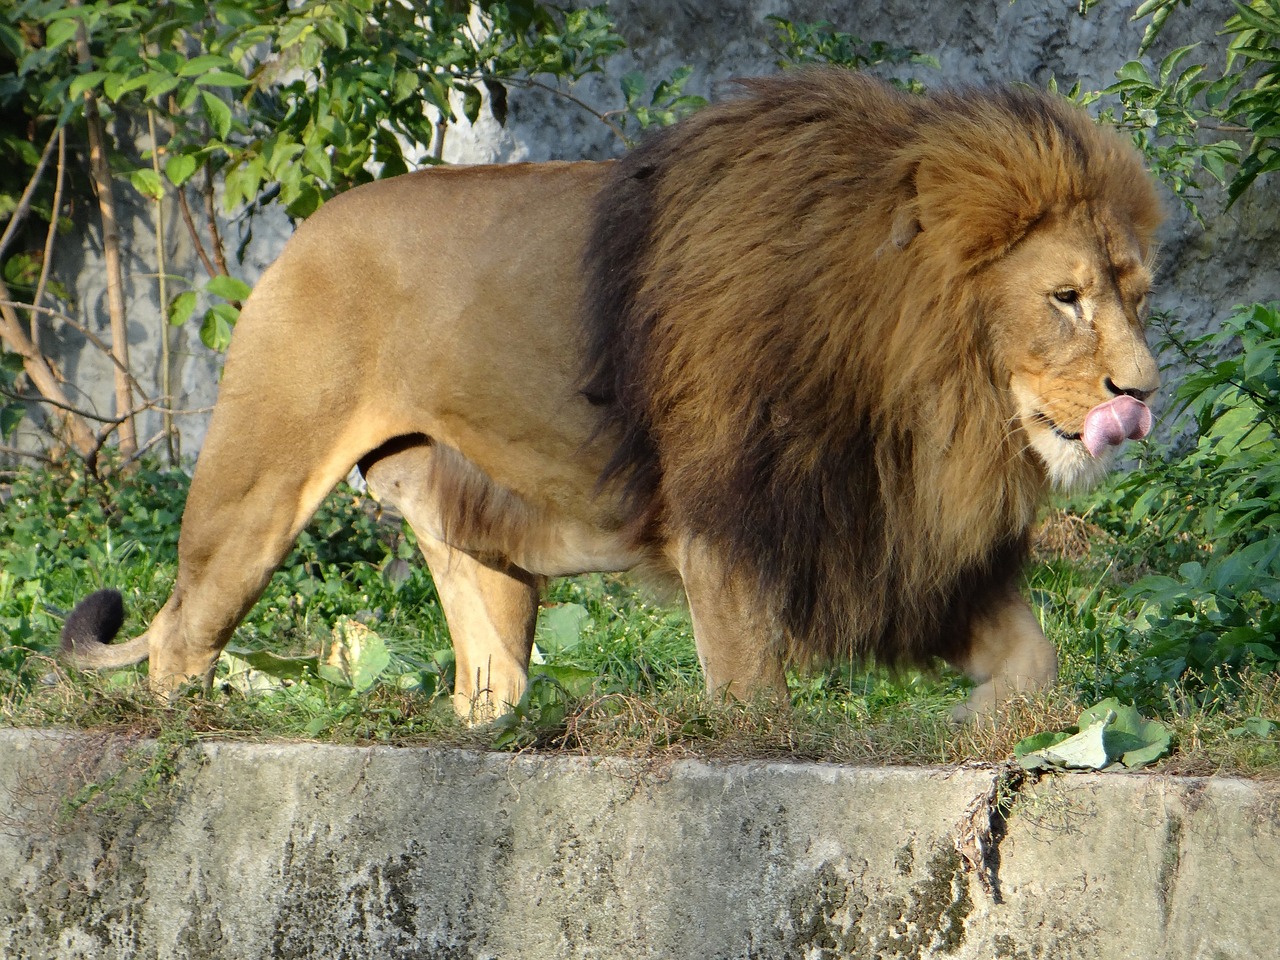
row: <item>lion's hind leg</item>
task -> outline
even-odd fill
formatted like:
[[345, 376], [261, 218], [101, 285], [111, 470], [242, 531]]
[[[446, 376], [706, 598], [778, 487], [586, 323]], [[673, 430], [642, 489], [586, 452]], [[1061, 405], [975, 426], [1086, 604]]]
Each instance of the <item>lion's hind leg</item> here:
[[963, 721], [976, 716], [993, 714], [1001, 702], [1017, 695], [1039, 689], [1053, 682], [1058, 676], [1057, 652], [1043, 632], [1033, 610], [1012, 585], [995, 598], [991, 606], [972, 623], [969, 650], [954, 663], [977, 683], [967, 702], [956, 708], [953, 715]]
[[519, 701], [527, 685], [527, 670], [537, 617], [540, 579], [507, 563], [486, 561], [454, 548], [416, 529], [420, 546], [433, 576], [449, 628], [456, 657], [456, 676], [453, 703], [455, 711], [467, 723], [485, 723], [506, 712]]

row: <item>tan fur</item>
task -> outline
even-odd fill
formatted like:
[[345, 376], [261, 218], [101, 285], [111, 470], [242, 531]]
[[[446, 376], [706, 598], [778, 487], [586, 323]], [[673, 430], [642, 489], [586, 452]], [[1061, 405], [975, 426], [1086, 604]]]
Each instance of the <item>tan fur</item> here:
[[[211, 673], [216, 657], [325, 493], [358, 461], [375, 493], [399, 506], [417, 533], [441, 594], [460, 665], [455, 703], [464, 717], [491, 717], [522, 693], [541, 578], [589, 570], [667, 569], [683, 579], [709, 688], [734, 694], [785, 693], [784, 658], [855, 656], [898, 661], [944, 655], [981, 682], [974, 708], [1055, 676], [1054, 653], [1014, 587], [1026, 535], [1048, 479], [1070, 487], [1094, 481], [1102, 470], [1075, 439], [1087, 410], [1119, 389], [1145, 395], [1157, 384], [1139, 317], [1158, 210], [1147, 178], [1123, 141], [1056, 100], [1012, 93], [913, 98], [838, 71], [751, 82], [745, 95], [697, 115], [616, 164], [554, 164], [430, 171], [364, 186], [331, 202], [301, 228], [244, 308], [184, 519], [175, 594], [142, 639], [87, 657], [81, 628], [74, 655], [96, 666], [146, 657], [159, 690]], [[1070, 306], [1053, 299], [1067, 285], [1081, 294]]]

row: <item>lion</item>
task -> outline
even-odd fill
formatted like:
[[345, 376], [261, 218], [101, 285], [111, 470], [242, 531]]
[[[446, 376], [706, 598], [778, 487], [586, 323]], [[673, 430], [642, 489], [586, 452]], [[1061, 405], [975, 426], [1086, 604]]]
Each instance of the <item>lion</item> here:
[[150, 682], [165, 695], [193, 679], [209, 683], [219, 654], [324, 496], [358, 464], [373, 495], [399, 509], [413, 529], [436, 584], [456, 653], [455, 709], [474, 722], [504, 713], [524, 692], [541, 588], [547, 577], [638, 569], [682, 585], [708, 690], [718, 695], [786, 697], [786, 667], [845, 658], [898, 665], [944, 659], [976, 682], [963, 714], [993, 710], [1000, 700], [1055, 680], [1058, 660], [1018, 584], [1038, 506], [1049, 488], [1080, 489], [1100, 479], [1121, 442], [1147, 435], [1159, 373], [1143, 332], [1160, 203], [1133, 145], [1061, 98], [1011, 86], [914, 96], [849, 71], [817, 69], [742, 82], [738, 93], [649, 138], [620, 160], [431, 169], [365, 185], [332, 200], [299, 228], [243, 306], [183, 519], [174, 592], [142, 636], [113, 645], [118, 600], [95, 594], [74, 613], [62, 645], [73, 664], [96, 669], [150, 660]]

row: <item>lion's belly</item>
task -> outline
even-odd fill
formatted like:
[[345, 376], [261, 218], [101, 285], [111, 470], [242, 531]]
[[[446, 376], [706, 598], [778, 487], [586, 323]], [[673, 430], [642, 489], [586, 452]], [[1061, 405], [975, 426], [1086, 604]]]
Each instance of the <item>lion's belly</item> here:
[[364, 466], [365, 477], [374, 496], [400, 510], [419, 536], [430, 536], [464, 552], [486, 560], [508, 563], [542, 576], [560, 576], [587, 572], [628, 570], [646, 560], [646, 555], [630, 543], [615, 502], [608, 494], [595, 495], [593, 475], [560, 461], [550, 462], [527, 490], [501, 483], [459, 450], [434, 438], [423, 438], [404, 447], [395, 447], [375, 453]]

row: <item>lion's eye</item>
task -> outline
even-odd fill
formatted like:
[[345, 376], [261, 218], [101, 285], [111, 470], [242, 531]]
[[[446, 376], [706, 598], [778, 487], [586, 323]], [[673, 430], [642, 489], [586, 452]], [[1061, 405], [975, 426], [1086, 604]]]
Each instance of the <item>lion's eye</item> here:
[[1079, 291], [1073, 288], [1063, 288], [1053, 292], [1053, 298], [1060, 303], [1067, 305], [1075, 305], [1079, 300], [1080, 296]]

